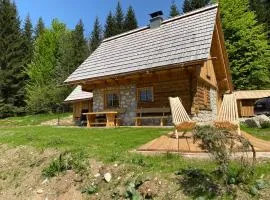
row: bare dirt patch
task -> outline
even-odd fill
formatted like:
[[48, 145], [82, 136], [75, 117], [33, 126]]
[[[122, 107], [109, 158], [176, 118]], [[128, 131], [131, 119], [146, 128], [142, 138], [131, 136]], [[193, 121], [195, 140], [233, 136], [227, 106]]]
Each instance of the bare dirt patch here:
[[58, 122], [58, 119], [49, 120], [49, 121], [42, 122], [41, 125], [54, 126], [58, 125], [63, 126], [73, 126], [74, 124], [72, 115], [70, 115], [70, 116], [62, 118], [61, 117]]

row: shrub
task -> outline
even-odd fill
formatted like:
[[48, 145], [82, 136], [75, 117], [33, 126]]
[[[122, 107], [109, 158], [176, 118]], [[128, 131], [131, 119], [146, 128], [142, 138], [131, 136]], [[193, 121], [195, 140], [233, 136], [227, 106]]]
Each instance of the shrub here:
[[264, 128], [262, 129], [266, 128], [270, 128], [270, 122], [266, 121], [265, 121], [261, 123], [261, 128]]
[[[210, 126], [198, 126], [193, 133], [194, 142], [200, 142], [199, 144], [201, 148], [208, 151], [213, 158], [217, 165], [216, 169], [210, 172], [207, 172], [203, 170], [194, 168], [181, 170], [182, 179], [180, 179], [180, 183], [186, 194], [205, 199], [209, 199], [222, 194], [233, 195], [235, 198], [238, 184], [250, 185], [254, 178], [253, 167], [255, 159], [255, 151], [253, 145], [245, 138], [228, 130], [220, 129]], [[242, 154], [240, 160], [233, 162], [232, 159], [232, 154], [237, 151], [237, 152]], [[247, 156], [247, 152], [251, 150], [253, 151], [253, 163]], [[251, 191], [254, 192], [257, 187]]]
[[82, 152], [77, 153], [63, 152], [65, 153], [61, 153], [58, 158], [52, 161], [48, 167], [44, 168], [42, 172], [43, 176], [48, 177], [53, 177], [58, 175], [62, 172], [73, 169], [76, 173], [84, 173], [86, 170], [88, 165], [88, 161], [86, 159], [86, 155]]

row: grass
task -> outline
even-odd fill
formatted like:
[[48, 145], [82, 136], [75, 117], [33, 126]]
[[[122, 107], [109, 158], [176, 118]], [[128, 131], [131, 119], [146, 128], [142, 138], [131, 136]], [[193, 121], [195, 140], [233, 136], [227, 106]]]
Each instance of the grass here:
[[[53, 161], [48, 167], [43, 169], [43, 174], [47, 176], [52, 176], [70, 167], [75, 169], [84, 167], [81, 161], [86, 158], [84, 156], [98, 160], [108, 164], [112, 163], [127, 164], [135, 174], [143, 173], [145, 175], [150, 174], [153, 176], [161, 176], [166, 177], [171, 181], [172, 174], [182, 169], [198, 168], [203, 170], [207, 173], [212, 171], [217, 167], [213, 160], [193, 159], [189, 159], [173, 154], [167, 153], [167, 154], [147, 156], [131, 152], [138, 147], [172, 130], [168, 129], [156, 128], [132, 128], [128, 127], [110, 128], [101, 128], [91, 129], [75, 127], [39, 126], [41, 122], [57, 118], [56, 115], [38, 115], [36, 116], [16, 117], [3, 120], [0, 120], [0, 144], [7, 144], [15, 147], [20, 145], [31, 146], [43, 150], [49, 148], [55, 148], [62, 152], [71, 152], [72, 155], [84, 155], [78, 159], [71, 158], [70, 166], [64, 166], [60, 158]], [[268, 177], [270, 166], [270, 161], [257, 162], [255, 173], [255, 179], [260, 178], [263, 174]], [[243, 130], [265, 140], [270, 140], [269, 129], [251, 129], [246, 127], [242, 127]], [[84, 192], [91, 193], [96, 188], [86, 188]], [[70, 114], [62, 114], [61, 117], [67, 116]]]
[[244, 131], [258, 138], [265, 140], [270, 141], [270, 128], [263, 128], [265, 129], [259, 128], [250, 128], [246, 126], [242, 125], [241, 128]]
[[[56, 118], [56, 115], [44, 115], [8, 118], [4, 120], [0, 120], [0, 144], [8, 144], [13, 146], [24, 145], [35, 147], [39, 149], [54, 148], [58, 149], [61, 151], [82, 152], [86, 152], [88, 156], [102, 161], [108, 163], [114, 162], [134, 164], [148, 171], [163, 172], [173, 172], [182, 168], [186, 168], [191, 166], [195, 166], [208, 170], [214, 169], [215, 165], [212, 161], [206, 161], [198, 159], [189, 159], [183, 158], [174, 154], [167, 154], [152, 156], [147, 156], [135, 153], [131, 151], [144, 144], [164, 134], [168, 133], [171, 129], [153, 128], [130, 128], [126, 127], [114, 128], [102, 128], [92, 129], [73, 127], [41, 126], [35, 126], [42, 122]], [[62, 114], [61, 117], [67, 116], [70, 114]], [[262, 133], [258, 131], [261, 135], [257, 137], [262, 137]], [[252, 134], [255, 134], [254, 129]], [[263, 166], [261, 170], [263, 171]]]
[[70, 113], [63, 113], [59, 114], [45, 114], [31, 115], [20, 117], [12, 117], [0, 120], [0, 127], [7, 126], [21, 126], [34, 125], [38, 125], [43, 122], [46, 121], [54, 119], [57, 119], [58, 117], [63, 118], [68, 116], [72, 114]]

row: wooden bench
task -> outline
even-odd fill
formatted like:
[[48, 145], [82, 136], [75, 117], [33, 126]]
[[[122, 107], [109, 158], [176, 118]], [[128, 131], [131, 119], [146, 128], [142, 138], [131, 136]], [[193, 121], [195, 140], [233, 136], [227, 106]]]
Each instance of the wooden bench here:
[[136, 110], [135, 125], [136, 126], [140, 126], [143, 119], [159, 119], [160, 121], [160, 126], [164, 126], [164, 125], [166, 121], [170, 116], [171, 111], [170, 108], [163, 107], [165, 108], [140, 108]]

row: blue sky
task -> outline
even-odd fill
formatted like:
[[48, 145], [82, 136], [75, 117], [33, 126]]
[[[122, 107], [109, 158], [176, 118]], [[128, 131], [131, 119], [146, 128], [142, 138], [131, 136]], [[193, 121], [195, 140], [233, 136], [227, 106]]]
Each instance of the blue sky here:
[[[65, 23], [70, 28], [74, 28], [79, 19], [83, 20], [85, 27], [85, 33], [87, 37], [88, 37], [93, 25], [93, 21], [97, 15], [100, 19], [100, 20], [103, 25], [107, 15], [110, 10], [114, 11], [118, 0], [13, 0], [16, 2], [21, 20], [23, 21], [26, 15], [29, 14], [34, 25], [36, 24], [38, 18], [42, 17], [46, 25], [49, 26], [53, 18], [57, 18], [61, 21]], [[140, 27], [148, 24], [149, 16], [148, 14], [155, 11], [160, 10], [164, 12], [166, 18], [169, 14], [169, 9], [171, 4], [171, 0], [119, 0], [124, 10], [131, 4], [135, 10], [138, 21]], [[182, 0], [175, 0], [179, 8], [182, 4]]]

